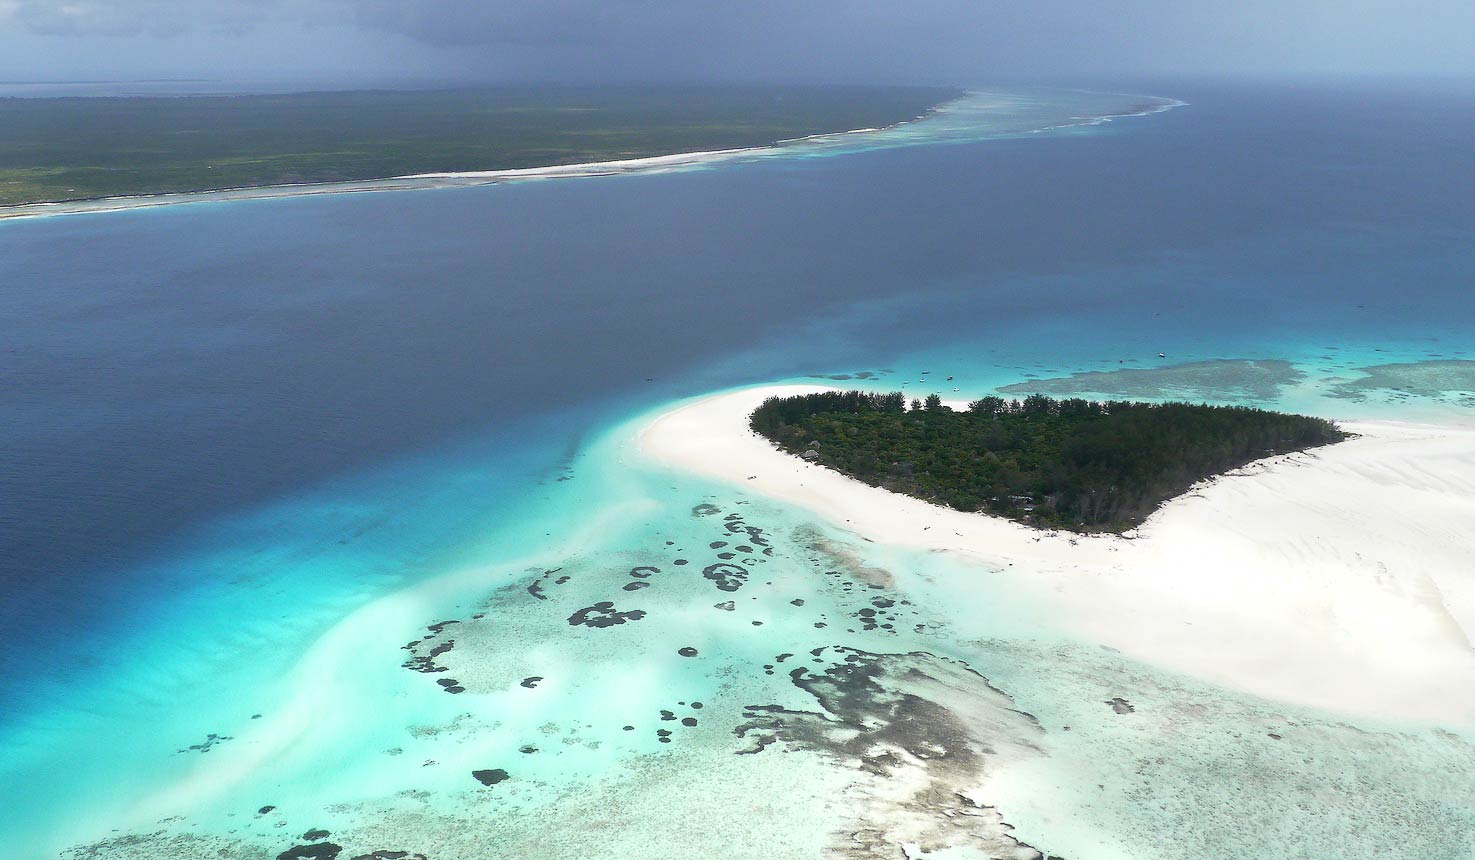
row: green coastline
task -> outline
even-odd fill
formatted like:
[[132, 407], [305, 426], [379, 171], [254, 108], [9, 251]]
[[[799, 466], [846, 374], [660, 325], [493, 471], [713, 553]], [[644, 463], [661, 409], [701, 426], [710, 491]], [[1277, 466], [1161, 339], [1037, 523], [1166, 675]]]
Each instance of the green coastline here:
[[371, 180], [418, 174], [541, 168], [763, 146], [802, 137], [890, 126], [912, 120], [963, 93], [955, 89], [930, 87], [716, 87], [602, 88], [532, 87], [423, 91], [362, 91], [264, 95], [0, 99], [0, 206], [234, 189]]

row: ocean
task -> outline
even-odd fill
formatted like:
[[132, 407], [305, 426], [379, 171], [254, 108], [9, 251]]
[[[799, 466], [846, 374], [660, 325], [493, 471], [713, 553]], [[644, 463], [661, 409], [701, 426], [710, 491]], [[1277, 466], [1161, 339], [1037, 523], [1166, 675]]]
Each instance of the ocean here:
[[[994, 687], [1049, 726], [1071, 717], [1093, 671], [1145, 677], [1163, 694], [1218, 698], [1224, 713], [1188, 727], [1168, 746], [1197, 766], [1091, 794], [1160, 742], [1109, 726], [1047, 743], [1022, 723], [1001, 729], [1018, 748], [1072, 750], [1100, 772], [1036, 790], [1076, 814], [999, 810], [1028, 844], [1074, 856], [1254, 856], [1267, 832], [1326, 846], [1318, 856], [1456, 857], [1470, 845], [1469, 788], [1427, 774], [1470, 765], [1445, 734], [1388, 726], [1323, 731], [1320, 763], [1267, 752], [1258, 769], [1222, 747], [1221, 721], [1257, 719], [1277, 706], [1163, 677], [1124, 658], [1081, 653], [993, 573], [970, 571], [982, 600], [968, 618], [949, 618], [935, 583], [949, 577], [949, 561], [862, 545], [798, 510], [638, 463], [629, 440], [644, 418], [685, 398], [757, 383], [808, 380], [974, 397], [1005, 388], [1251, 403], [1338, 417], [1467, 418], [1475, 414], [1475, 92], [1446, 84], [1392, 87], [1154, 82], [1135, 87], [1163, 98], [1043, 91], [979, 97], [978, 107], [904, 128], [668, 171], [470, 187], [192, 204], [0, 222], [0, 548], [0, 831], [20, 857], [275, 856], [319, 826], [371, 850], [466, 856], [815, 856], [829, 836], [809, 822], [843, 814], [851, 784], [828, 752], [739, 756], [778, 707], [813, 714], [818, 693], [795, 682], [776, 654], [799, 654], [811, 672], [864, 663], [886, 678], [901, 654], [960, 661], [987, 678], [970, 707], [991, 708]], [[895, 577], [891, 628], [874, 624], [872, 568]], [[1423, 811], [1378, 829], [1348, 823], [1385, 807]], [[1314, 815], [1303, 801], [1334, 784], [1336, 816]], [[1250, 779], [1272, 785], [1259, 805], [1235, 794]], [[733, 581], [695, 575], [726, 554]], [[600, 602], [640, 607], [640, 618], [609, 617]], [[1259, 836], [1233, 824], [1246, 807], [1258, 817]], [[1121, 749], [1091, 760], [1091, 742]], [[698, 836], [691, 820], [723, 822]]]

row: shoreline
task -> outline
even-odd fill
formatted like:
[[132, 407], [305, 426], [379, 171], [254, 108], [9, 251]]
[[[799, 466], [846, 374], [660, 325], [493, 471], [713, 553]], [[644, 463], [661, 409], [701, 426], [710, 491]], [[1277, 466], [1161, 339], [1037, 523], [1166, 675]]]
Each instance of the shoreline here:
[[253, 186], [43, 202], [0, 206], [0, 220], [120, 211], [169, 205], [372, 192], [427, 190], [458, 187], [476, 187], [514, 181], [616, 175], [714, 163], [752, 154], [778, 150], [826, 138], [891, 130], [930, 118], [949, 105], [967, 98], [970, 93], [937, 104], [924, 113], [889, 126], [844, 130], [779, 140], [759, 146], [685, 152], [634, 158], [521, 168], [416, 173], [369, 179]]
[[[960, 96], [937, 104], [921, 115], [887, 126], [836, 131], [780, 140], [757, 146], [684, 152], [635, 158], [522, 168], [419, 173], [372, 179], [253, 186], [17, 204], [0, 207], [0, 221], [113, 212], [186, 204], [291, 198], [322, 195], [480, 187], [510, 182], [619, 175], [701, 167], [744, 158], [774, 155], [812, 144], [891, 132], [937, 117], [951, 108], [988, 93], [971, 89]], [[1033, 129], [1032, 134], [1072, 127], [1101, 124], [1115, 119], [1146, 116], [1188, 105], [1180, 100], [1122, 94], [1127, 98], [1159, 100], [1159, 105], [1127, 112], [1087, 117], [1069, 117], [1070, 121]]]
[[747, 427], [746, 415], [766, 397], [822, 390], [825, 386], [783, 384], [701, 397], [657, 416], [638, 431], [639, 454], [655, 464], [729, 483], [805, 509], [867, 541], [953, 555], [994, 567], [1049, 608], [1063, 632], [1145, 662], [1263, 698], [1376, 719], [1467, 726], [1475, 722], [1475, 585], [1465, 572], [1475, 546], [1475, 429], [1366, 420], [1343, 425], [1357, 437], [1330, 447], [1263, 460], [1197, 486], [1159, 509], [1140, 528], [1121, 537], [1045, 532], [1004, 519], [954, 511], [868, 485], [779, 451]]
[[620, 160], [539, 167], [448, 173], [411, 174], [385, 178], [332, 182], [253, 186], [185, 192], [162, 192], [157, 194], [110, 197], [71, 201], [18, 204], [0, 208], [0, 220], [19, 219], [112, 212], [186, 204], [286, 198], [357, 193], [428, 190], [494, 185], [507, 182], [592, 176], [608, 176], [712, 163], [775, 147], [752, 147], [740, 149], [703, 151]]

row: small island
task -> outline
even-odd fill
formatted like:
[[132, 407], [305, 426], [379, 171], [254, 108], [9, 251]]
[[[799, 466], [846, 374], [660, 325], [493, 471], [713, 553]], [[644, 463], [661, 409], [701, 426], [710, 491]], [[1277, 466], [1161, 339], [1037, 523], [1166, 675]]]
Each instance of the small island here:
[[1328, 420], [1237, 406], [1058, 399], [1036, 394], [1017, 401], [990, 396], [970, 403], [965, 412], [952, 409], [935, 394], [909, 404], [901, 392], [828, 391], [766, 400], [749, 418], [751, 428], [783, 450], [872, 485], [964, 511], [994, 514], [1039, 528], [1083, 532], [1124, 532], [1142, 523], [1156, 508], [1200, 482], [1269, 456], [1301, 451], [1341, 441], [1348, 435]]

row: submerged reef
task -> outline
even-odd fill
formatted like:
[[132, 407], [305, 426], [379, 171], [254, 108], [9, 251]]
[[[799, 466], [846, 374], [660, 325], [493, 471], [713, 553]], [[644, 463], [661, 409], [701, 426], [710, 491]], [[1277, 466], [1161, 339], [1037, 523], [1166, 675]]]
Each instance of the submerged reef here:
[[[407, 682], [411, 704], [403, 734], [382, 747], [382, 793], [310, 808], [276, 793], [255, 795], [214, 834], [185, 816], [66, 851], [64, 860], [273, 860], [482, 860], [490, 856], [624, 860], [627, 856], [877, 860], [926, 855], [1048, 860], [1094, 856], [1078, 831], [1051, 817], [1069, 815], [1092, 834], [1122, 834], [1124, 847], [1158, 846], [1157, 857], [1201, 860], [1258, 855], [1271, 843], [1279, 856], [1325, 856], [1329, 833], [1386, 857], [1452, 856], [1474, 827], [1475, 750], [1451, 733], [1369, 731], [1151, 670], [1112, 651], [1033, 638], [972, 638], [991, 630], [936, 599], [950, 594], [937, 575], [963, 572], [892, 554], [852, 536], [741, 498], [676, 502], [677, 517], [613, 546], [582, 547], [548, 565], [508, 568], [449, 618], [443, 615], [385, 665]], [[615, 612], [643, 612], [640, 622], [591, 627], [568, 618], [603, 604]], [[737, 590], [725, 592], [705, 572], [716, 565], [725, 577], [742, 571]], [[1050, 786], [1044, 801], [1017, 787], [1018, 773]], [[450, 701], [440, 693], [451, 678], [466, 692]], [[970, 575], [957, 584], [989, 591]]]
[[1000, 860], [1041, 860], [1047, 855], [1015, 838], [997, 809], [973, 801], [967, 793], [983, 781], [989, 763], [1038, 755], [1043, 731], [1035, 718], [1014, 708], [1012, 700], [965, 664], [928, 653], [880, 654], [848, 648], [817, 649], [841, 660], [818, 673], [800, 665], [788, 673], [793, 684], [815, 698], [815, 711], [760, 704], [748, 706], [733, 733], [753, 745], [738, 754], [763, 754], [774, 744], [823, 754], [841, 766], [859, 771], [844, 800], [851, 821], [834, 835], [834, 856], [883, 859], [896, 857], [898, 845], [919, 845], [925, 850], [965, 850]]
[[1285, 360], [1221, 359], [1178, 364], [1155, 368], [1127, 368], [1109, 371], [1079, 372], [1066, 377], [1036, 379], [1000, 387], [998, 392], [1010, 395], [1044, 394], [1051, 395], [1095, 395], [1115, 397], [1166, 398], [1224, 401], [1268, 401], [1279, 396], [1283, 388], [1301, 382], [1307, 375]]
[[1440, 399], [1455, 395], [1466, 405], [1475, 405], [1475, 360], [1443, 359], [1416, 362], [1383, 364], [1356, 368], [1364, 376], [1354, 379], [1336, 381], [1331, 387], [1329, 396], [1353, 400], [1365, 400], [1375, 395], [1398, 398], [1412, 396]]

